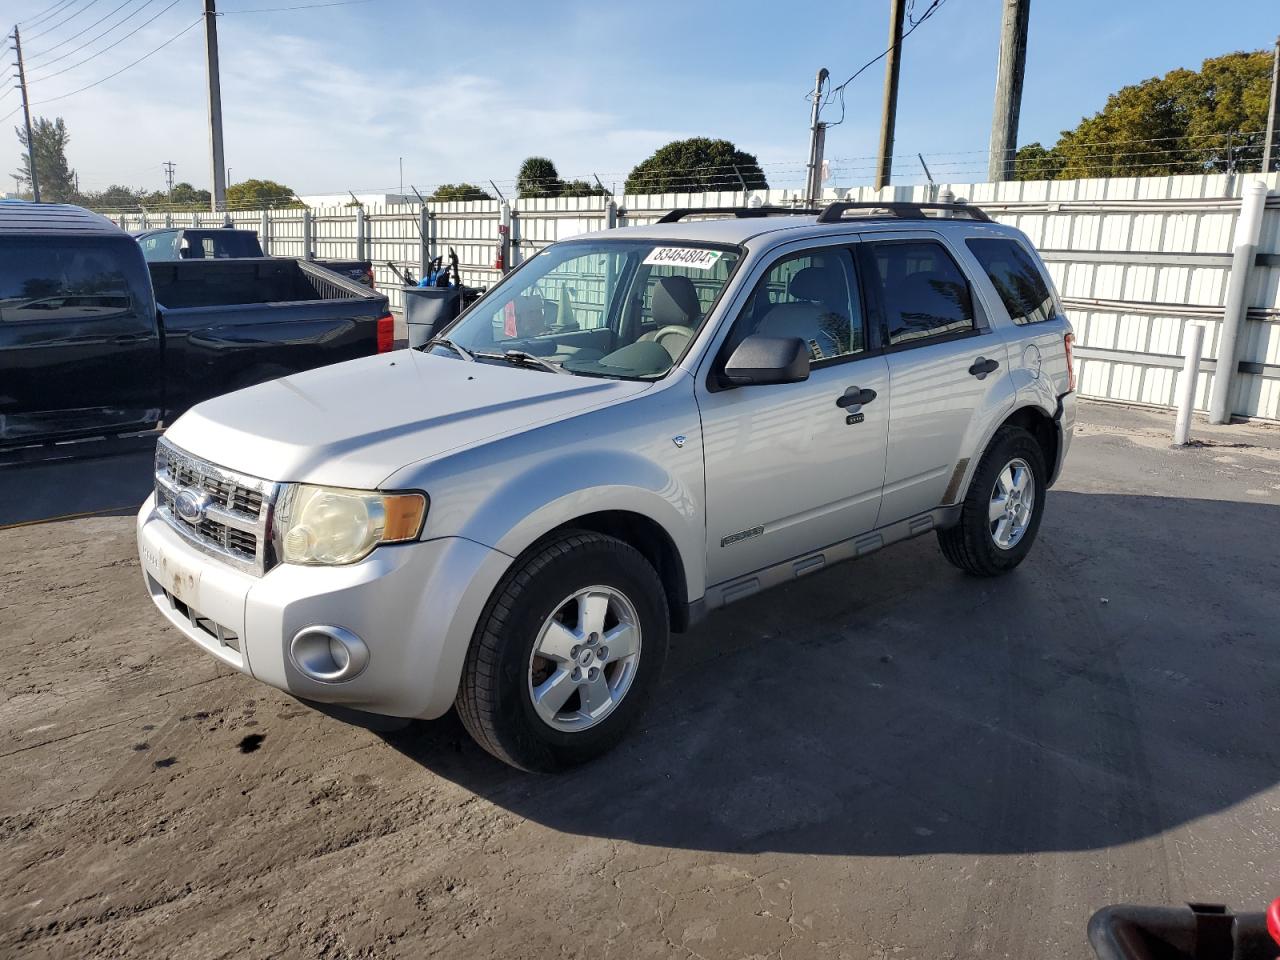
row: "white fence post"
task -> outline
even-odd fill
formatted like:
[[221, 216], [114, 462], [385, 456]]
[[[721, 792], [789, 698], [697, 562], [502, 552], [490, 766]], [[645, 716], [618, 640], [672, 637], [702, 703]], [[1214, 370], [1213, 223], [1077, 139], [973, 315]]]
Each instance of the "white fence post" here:
[[499, 224], [499, 257], [501, 265], [501, 271], [504, 275], [511, 270], [513, 266], [511, 262], [512, 252], [511, 236], [512, 224], [512, 211], [509, 201], [503, 200], [500, 207]]
[[311, 211], [307, 208], [302, 211], [302, 245], [303, 251], [302, 255], [304, 259], [311, 259], [313, 256], [313, 227]]
[[1182, 378], [1179, 384], [1179, 397], [1173, 437], [1173, 446], [1185, 446], [1189, 441], [1190, 431], [1194, 408], [1205, 327], [1200, 324], [1189, 324], [1186, 329]]
[[617, 227], [618, 213], [618, 207], [613, 197], [609, 197], [605, 204], [605, 229], [613, 229]]
[[1234, 233], [1232, 261], [1227, 287], [1223, 319], [1219, 336], [1217, 362], [1209, 404], [1209, 422], [1213, 424], [1228, 423], [1231, 413], [1230, 406], [1231, 386], [1235, 371], [1238, 335], [1246, 319], [1247, 309], [1248, 280], [1260, 238], [1263, 214], [1268, 188], [1263, 181], [1254, 180], [1244, 185], [1239, 216]]
[[367, 244], [366, 236], [367, 224], [364, 208], [361, 206], [356, 208], [356, 260], [365, 260]]
[[260, 237], [263, 253], [269, 257], [271, 254], [271, 223], [269, 210], [265, 209], [261, 211], [260, 220]]
[[433, 226], [430, 211], [427, 205], [422, 203], [419, 210], [419, 234], [420, 238], [419, 279], [424, 279], [428, 272], [430, 256], [429, 245], [431, 239]]
[[172, 213], [165, 213], [164, 218], [164, 224], [165, 228], [173, 228], [173, 217]]

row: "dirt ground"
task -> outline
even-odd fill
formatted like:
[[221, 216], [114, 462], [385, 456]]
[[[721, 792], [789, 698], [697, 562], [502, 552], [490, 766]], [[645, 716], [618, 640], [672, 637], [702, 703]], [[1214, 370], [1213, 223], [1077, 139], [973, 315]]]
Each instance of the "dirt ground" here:
[[[471, 745], [454, 717], [380, 734], [334, 720], [220, 666], [163, 623], [142, 588], [129, 515], [96, 515], [0, 530], [0, 957], [496, 957], [1079, 958], [1089, 957], [1084, 924], [1105, 903], [1214, 900], [1253, 910], [1280, 891], [1280, 742], [1276, 737], [1280, 623], [1280, 431], [1264, 427], [1196, 428], [1209, 444], [1174, 452], [1166, 447], [1171, 415], [1086, 404], [1075, 446], [1028, 563], [995, 583], [968, 579], [947, 566], [928, 537], [732, 606], [676, 641], [664, 683], [639, 729], [609, 758], [557, 779], [516, 774]], [[136, 504], [147, 492], [147, 452], [87, 461], [0, 469], [0, 523]]]

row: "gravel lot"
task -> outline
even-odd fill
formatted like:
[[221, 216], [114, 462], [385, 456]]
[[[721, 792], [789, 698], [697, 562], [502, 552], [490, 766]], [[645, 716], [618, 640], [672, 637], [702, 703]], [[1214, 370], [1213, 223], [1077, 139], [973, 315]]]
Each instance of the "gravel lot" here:
[[[1166, 448], [1171, 415], [1086, 404], [1074, 449], [1028, 563], [1000, 582], [968, 580], [945, 564], [931, 536], [739, 603], [677, 640], [663, 685], [640, 729], [606, 760], [557, 779], [515, 774], [472, 746], [454, 717], [383, 734], [340, 723], [221, 667], [164, 624], [143, 593], [128, 514], [98, 515], [0, 530], [0, 957], [615, 957], [1088, 958], [1084, 930], [1091, 911], [1107, 903], [1211, 899], [1254, 910], [1280, 891], [1280, 746], [1276, 739], [1280, 605], [1280, 431], [1258, 425], [1196, 430], [1211, 443], [1179, 452]], [[106, 459], [0, 469], [0, 523], [137, 504], [146, 492], [148, 452], [142, 449]]]

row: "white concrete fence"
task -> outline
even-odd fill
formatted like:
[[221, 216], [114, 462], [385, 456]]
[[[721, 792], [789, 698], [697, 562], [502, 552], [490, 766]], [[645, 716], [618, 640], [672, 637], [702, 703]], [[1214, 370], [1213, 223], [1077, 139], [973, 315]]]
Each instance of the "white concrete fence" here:
[[[1187, 326], [1196, 323], [1206, 326], [1204, 351], [1194, 395], [1197, 409], [1208, 410], [1223, 341], [1235, 340], [1234, 372], [1222, 401], [1228, 413], [1280, 421], [1280, 173], [971, 184], [827, 190], [827, 199], [931, 201], [944, 192], [982, 206], [993, 218], [1024, 230], [1048, 263], [1076, 330], [1079, 392], [1088, 397], [1171, 407], [1177, 398]], [[498, 257], [511, 267], [549, 243], [593, 230], [648, 223], [672, 208], [798, 203], [799, 191], [775, 190], [744, 193], [681, 194], [456, 202], [299, 210], [239, 211], [227, 214], [124, 214], [113, 218], [126, 228], [232, 224], [257, 230], [269, 255], [373, 260], [378, 285], [398, 310], [403, 303], [390, 263], [419, 277], [430, 258], [457, 250], [465, 282], [486, 287], [499, 278]], [[1261, 181], [1269, 190], [1258, 192], [1260, 231], [1255, 245], [1243, 244], [1235, 229], [1251, 184]]]

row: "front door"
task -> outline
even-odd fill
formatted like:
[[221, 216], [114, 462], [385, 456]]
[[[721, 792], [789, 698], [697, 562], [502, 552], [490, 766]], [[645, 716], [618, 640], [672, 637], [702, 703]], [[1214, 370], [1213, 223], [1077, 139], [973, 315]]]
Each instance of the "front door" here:
[[763, 271], [719, 355], [720, 361], [749, 334], [802, 338], [810, 347], [811, 373], [805, 382], [718, 389], [715, 369], [699, 382], [697, 396], [702, 422], [706, 471], [708, 584], [715, 585], [850, 538], [876, 526], [885, 463], [890, 384], [885, 356], [870, 351], [852, 254], [848, 246], [830, 246], [782, 256]]

